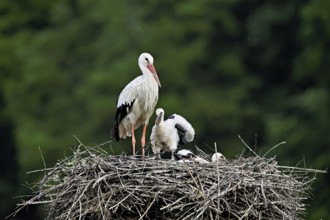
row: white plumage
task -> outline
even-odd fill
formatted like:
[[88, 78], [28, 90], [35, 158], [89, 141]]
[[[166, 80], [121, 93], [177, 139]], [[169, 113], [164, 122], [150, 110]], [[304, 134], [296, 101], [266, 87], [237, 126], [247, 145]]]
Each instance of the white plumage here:
[[132, 136], [133, 157], [135, 154], [135, 144], [136, 142], [134, 132], [140, 125], [143, 125], [143, 129], [141, 141], [142, 147], [142, 157], [144, 157], [144, 151], [146, 130], [150, 117], [152, 114], [158, 100], [160, 83], [158, 76], [153, 64], [154, 60], [152, 56], [148, 53], [142, 53], [138, 60], [138, 64], [142, 72], [142, 75], [138, 76], [125, 87], [120, 94], [118, 99], [116, 115], [115, 116], [115, 122], [112, 129], [112, 134], [117, 140], [124, 139], [128, 136]]
[[181, 163], [186, 162], [192, 162], [192, 161], [203, 164], [207, 164], [210, 163], [210, 162], [196, 155], [190, 151], [186, 149], [181, 149], [183, 150], [180, 150], [175, 153], [174, 154], [175, 159], [179, 162]]
[[173, 114], [164, 121], [164, 110], [159, 107], [156, 111], [157, 118], [155, 124], [152, 129], [152, 132], [150, 137], [153, 153], [158, 155], [163, 151], [170, 151], [173, 153], [177, 148], [178, 144], [184, 144], [193, 141], [195, 133], [194, 129], [188, 121], [181, 116], [176, 114]]
[[227, 159], [220, 153], [218, 152], [213, 154], [211, 159], [212, 163], [216, 163], [218, 161], [223, 161]]

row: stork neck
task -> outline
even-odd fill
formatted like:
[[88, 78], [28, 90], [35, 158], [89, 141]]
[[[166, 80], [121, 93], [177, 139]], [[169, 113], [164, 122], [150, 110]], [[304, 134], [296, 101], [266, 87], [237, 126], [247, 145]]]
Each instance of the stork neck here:
[[160, 123], [156, 123], [157, 128], [158, 127], [162, 127], [164, 123], [164, 121], [163, 117], [162, 117], [159, 122]]
[[146, 66], [139, 64], [139, 66], [143, 74], [143, 76], [144, 76], [148, 79], [146, 80], [151, 80], [156, 82], [156, 80], [154, 78], [153, 74], [151, 72]]

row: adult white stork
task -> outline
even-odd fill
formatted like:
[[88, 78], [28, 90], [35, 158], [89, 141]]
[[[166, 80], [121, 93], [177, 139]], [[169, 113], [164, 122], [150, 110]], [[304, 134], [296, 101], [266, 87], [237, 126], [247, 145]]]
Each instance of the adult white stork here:
[[138, 64], [143, 74], [137, 77], [132, 81], [123, 89], [118, 98], [117, 109], [115, 117], [115, 122], [112, 129], [112, 134], [117, 140], [124, 139], [128, 136], [132, 136], [132, 140], [133, 156], [135, 156], [135, 147], [136, 141], [134, 131], [136, 129], [141, 125], [143, 125], [143, 130], [141, 139], [142, 151], [142, 158], [144, 158], [144, 153], [146, 130], [150, 117], [152, 114], [158, 100], [160, 83], [158, 76], [153, 64], [155, 59], [148, 53], [142, 53], [139, 57]]
[[193, 141], [195, 133], [194, 129], [188, 121], [181, 116], [176, 114], [173, 114], [164, 121], [164, 111], [161, 107], [156, 110], [156, 120], [155, 124], [152, 129], [152, 132], [150, 137], [153, 153], [159, 156], [161, 151], [172, 151], [172, 160], [173, 158], [173, 153], [177, 148], [178, 144], [182, 145], [188, 142]]
[[193, 161], [199, 163], [206, 164], [210, 163], [210, 162], [196, 155], [192, 152], [191, 151], [186, 149], [182, 149], [174, 153], [174, 157], [178, 162], [183, 163], [184, 161], [188, 162], [192, 162]]

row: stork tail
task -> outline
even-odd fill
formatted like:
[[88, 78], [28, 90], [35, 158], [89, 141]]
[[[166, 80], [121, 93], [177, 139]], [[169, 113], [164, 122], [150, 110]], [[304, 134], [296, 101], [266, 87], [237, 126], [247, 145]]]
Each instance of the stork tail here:
[[127, 116], [127, 115], [131, 110], [135, 101], [135, 99], [130, 103], [128, 103], [126, 102], [117, 108], [115, 117], [115, 121], [111, 131], [111, 136], [114, 137], [115, 137], [116, 141], [118, 141], [120, 140], [119, 127], [120, 122], [124, 119], [123, 118]]
[[114, 136], [117, 142], [120, 140], [119, 131], [119, 123], [116, 122], [118, 121], [116, 121], [113, 126], [111, 130], [111, 135], [113, 138]]

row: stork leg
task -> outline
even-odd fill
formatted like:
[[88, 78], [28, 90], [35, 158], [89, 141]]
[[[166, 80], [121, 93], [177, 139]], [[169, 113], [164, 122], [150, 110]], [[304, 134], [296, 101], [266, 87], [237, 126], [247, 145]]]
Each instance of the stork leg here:
[[145, 143], [146, 129], [147, 125], [146, 123], [143, 127], [142, 137], [141, 138], [142, 152], [142, 159], [144, 159], [145, 155]]
[[133, 153], [133, 157], [135, 157], [135, 147], [136, 141], [134, 133], [134, 126], [133, 124], [131, 129], [132, 135], [132, 143]]

